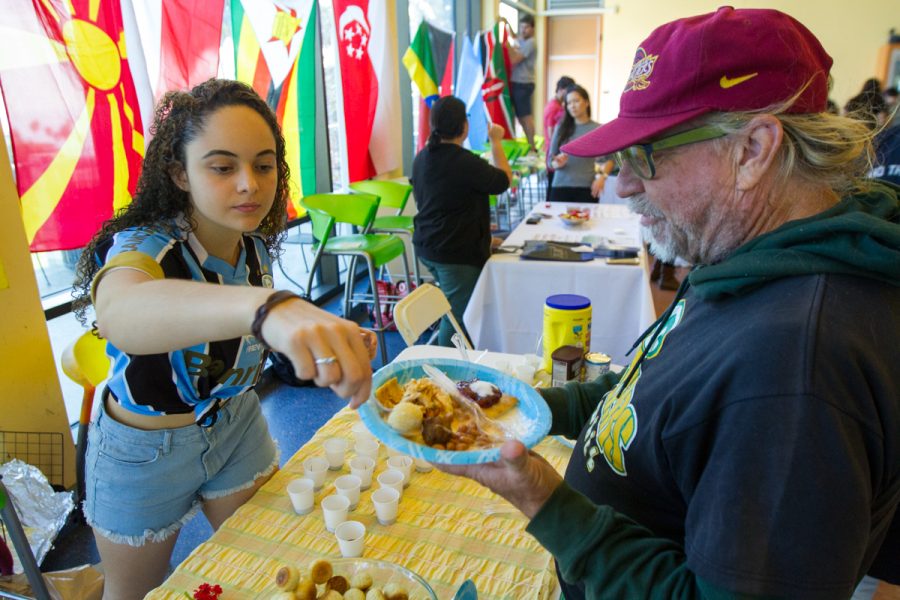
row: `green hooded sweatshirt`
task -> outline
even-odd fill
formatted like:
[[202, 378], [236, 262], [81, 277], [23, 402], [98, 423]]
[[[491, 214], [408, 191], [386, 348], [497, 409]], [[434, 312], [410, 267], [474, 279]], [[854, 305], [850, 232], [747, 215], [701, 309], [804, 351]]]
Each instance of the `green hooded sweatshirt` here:
[[[792, 221], [741, 246], [719, 264], [698, 266], [692, 271], [666, 313], [641, 338], [651, 336], [644, 348], [652, 348], [654, 339], [688, 289], [700, 299], [714, 303], [741, 296], [780, 278], [818, 274], [851, 275], [900, 286], [900, 187], [876, 182], [869, 192], [847, 197], [826, 211], [805, 219]], [[686, 550], [673, 540], [661, 537], [607, 505], [595, 504], [564, 481], [530, 522], [528, 529], [555, 557], [562, 576], [584, 586], [587, 598], [694, 598], [713, 599], [760, 598], [728, 591], [696, 575], [687, 566]], [[619, 384], [619, 376], [611, 373], [592, 382], [542, 390], [553, 417], [552, 433], [577, 438], [606, 393]], [[638, 369], [634, 364], [624, 375]]]

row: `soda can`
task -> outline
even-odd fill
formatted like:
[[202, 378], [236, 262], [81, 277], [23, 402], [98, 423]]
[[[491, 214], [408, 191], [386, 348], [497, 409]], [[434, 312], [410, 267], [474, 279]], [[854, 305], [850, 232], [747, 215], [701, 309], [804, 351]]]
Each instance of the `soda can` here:
[[601, 352], [590, 352], [585, 355], [584, 360], [585, 369], [584, 378], [585, 383], [593, 381], [610, 370], [611, 357]]

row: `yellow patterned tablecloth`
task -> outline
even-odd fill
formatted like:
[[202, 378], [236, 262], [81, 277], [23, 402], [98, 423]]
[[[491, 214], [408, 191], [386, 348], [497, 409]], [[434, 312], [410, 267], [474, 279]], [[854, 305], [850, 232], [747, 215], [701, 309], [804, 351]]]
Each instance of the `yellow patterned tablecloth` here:
[[[524, 531], [528, 521], [501, 498], [471, 480], [450, 476], [435, 469], [428, 473], [414, 473], [410, 486], [403, 491], [397, 523], [387, 526], [378, 524], [370, 497], [377, 484], [362, 493], [358, 507], [348, 517], [363, 522], [367, 529], [364, 557], [394, 562], [413, 570], [429, 582], [441, 600], [449, 599], [466, 579], [474, 580], [481, 599], [545, 600], [557, 587], [551, 555]], [[330, 471], [325, 485], [316, 495], [315, 511], [302, 517], [294, 514], [285, 488], [290, 480], [303, 476], [302, 461], [311, 456], [324, 453], [320, 442], [333, 435], [347, 438], [352, 448], [351, 427], [360, 420], [356, 412], [345, 408], [328, 421], [279, 471], [206, 542], [197, 547], [161, 586], [148, 594], [147, 599], [185, 598], [184, 591], [190, 592], [204, 582], [217, 583], [224, 589], [222, 600], [242, 598], [265, 598], [275, 593], [274, 574], [282, 565], [308, 566], [316, 557], [335, 558], [341, 557], [334, 535], [326, 531], [320, 501], [334, 492], [333, 480], [340, 474], [349, 472], [346, 462], [343, 471]], [[551, 437], [534, 448], [562, 473], [572, 450]], [[386, 468], [386, 449], [382, 447], [374, 476]]]

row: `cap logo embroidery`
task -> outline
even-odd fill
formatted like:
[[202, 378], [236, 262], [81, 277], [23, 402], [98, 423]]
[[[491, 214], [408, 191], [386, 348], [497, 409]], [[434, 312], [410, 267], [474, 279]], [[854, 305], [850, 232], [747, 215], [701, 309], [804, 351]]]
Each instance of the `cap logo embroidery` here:
[[740, 84], [758, 75], [759, 73], [755, 72], [750, 74], [738, 77], [732, 78], [728, 78], [727, 76], [723, 75], [719, 81], [720, 87], [724, 89], [728, 89], [735, 86]]
[[650, 55], [645, 52], [643, 48], [638, 48], [633, 66], [624, 92], [642, 90], [648, 88], [652, 82], [649, 79], [659, 55]]

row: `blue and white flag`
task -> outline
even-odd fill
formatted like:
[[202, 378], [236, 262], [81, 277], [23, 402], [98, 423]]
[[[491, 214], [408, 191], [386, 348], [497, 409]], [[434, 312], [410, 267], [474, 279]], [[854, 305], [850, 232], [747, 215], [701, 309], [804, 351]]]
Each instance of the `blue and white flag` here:
[[460, 61], [455, 95], [463, 101], [467, 108], [469, 123], [469, 134], [464, 146], [471, 149], [480, 150], [484, 148], [488, 140], [488, 120], [482, 95], [482, 86], [484, 82], [484, 74], [477, 48], [473, 44], [468, 35], [462, 35], [460, 47]]

